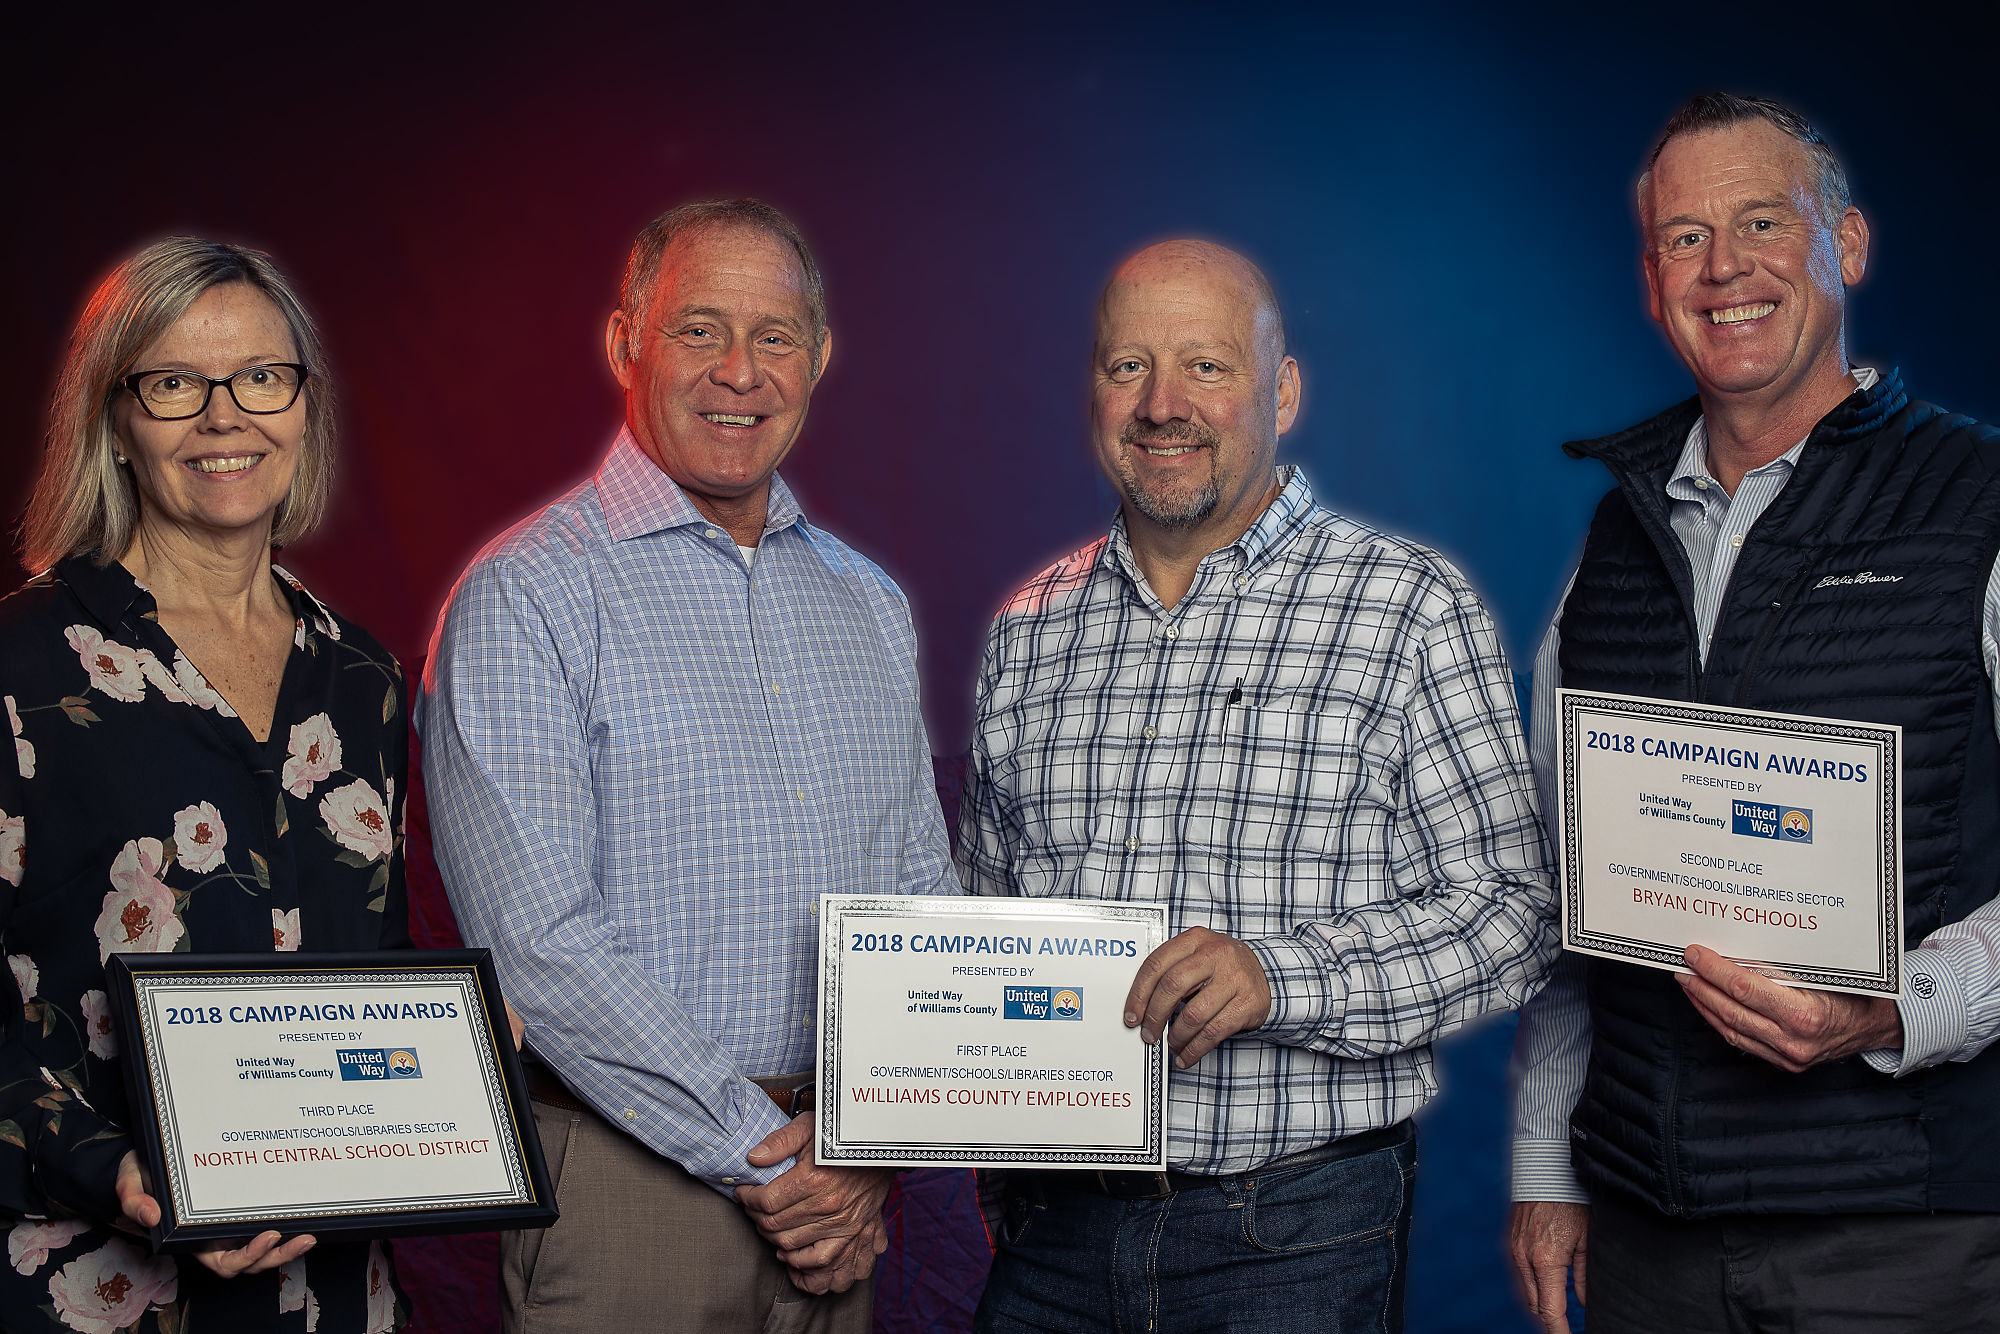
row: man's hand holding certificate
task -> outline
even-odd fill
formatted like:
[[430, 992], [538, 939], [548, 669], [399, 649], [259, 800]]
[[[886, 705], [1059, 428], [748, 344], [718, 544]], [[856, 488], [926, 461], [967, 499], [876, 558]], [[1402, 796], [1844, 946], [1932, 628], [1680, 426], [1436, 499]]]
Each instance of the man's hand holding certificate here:
[[[817, 1162], [842, 1165], [927, 1163], [1164, 1169], [1165, 1042], [1149, 1042], [1125, 1021], [1128, 1000], [1141, 966], [1167, 937], [1166, 910], [1161, 904], [844, 896], [822, 897], [822, 961]], [[1167, 1018], [1146, 1011], [1147, 1031], [1157, 1034]], [[1196, 1015], [1195, 1041], [1218, 1015]]]
[[1899, 728], [1563, 690], [1559, 694], [1561, 753], [1559, 839], [1564, 891], [1565, 944], [1569, 949], [1659, 967], [1695, 969], [1688, 994], [1720, 1032], [1779, 1065], [1812, 1064], [1820, 1049], [1879, 1038], [1879, 1024], [1847, 1025], [1852, 1016], [1803, 1012], [1748, 979], [1729, 961], [1778, 977], [1789, 986], [1893, 997], [1900, 991], [1901, 934]]

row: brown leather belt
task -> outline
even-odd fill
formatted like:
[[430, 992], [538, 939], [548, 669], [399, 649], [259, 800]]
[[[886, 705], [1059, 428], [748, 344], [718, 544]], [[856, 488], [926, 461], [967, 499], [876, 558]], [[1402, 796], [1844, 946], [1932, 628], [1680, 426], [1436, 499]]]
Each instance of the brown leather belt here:
[[782, 1112], [790, 1118], [813, 1109], [815, 1089], [814, 1075], [810, 1072], [800, 1074], [772, 1077], [753, 1077], [751, 1081], [766, 1092]]
[[567, 1110], [596, 1114], [571, 1093], [547, 1067], [524, 1051], [520, 1060], [531, 1100]]
[[[524, 1052], [521, 1063], [531, 1100], [567, 1110], [598, 1114], [576, 1097], [541, 1061]], [[809, 1072], [795, 1075], [752, 1079], [789, 1118], [812, 1108], [814, 1089], [813, 1075]]]

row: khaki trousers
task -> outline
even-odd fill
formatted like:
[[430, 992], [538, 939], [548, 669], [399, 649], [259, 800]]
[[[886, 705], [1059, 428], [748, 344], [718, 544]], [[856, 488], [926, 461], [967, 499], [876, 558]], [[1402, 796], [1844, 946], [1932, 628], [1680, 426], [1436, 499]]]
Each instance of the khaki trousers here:
[[793, 1287], [770, 1245], [760, 1237], [741, 1207], [589, 1112], [531, 1103], [562, 1217], [549, 1229], [501, 1233], [502, 1328], [505, 1334], [600, 1334], [605, 1331], [715, 1331], [733, 1334], [868, 1334], [872, 1313], [872, 1281], [864, 1280], [842, 1295], [813, 1297]]

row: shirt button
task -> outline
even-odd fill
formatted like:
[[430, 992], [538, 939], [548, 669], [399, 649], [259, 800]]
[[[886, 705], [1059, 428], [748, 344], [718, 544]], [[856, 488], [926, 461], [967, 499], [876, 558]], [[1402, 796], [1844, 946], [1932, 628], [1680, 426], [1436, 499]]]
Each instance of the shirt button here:
[[1125, 846], [1128, 851], [1136, 852], [1140, 845], [1140, 841], [1136, 836], [1128, 837], [1125, 841]]
[[706, 537], [713, 539], [719, 536], [719, 531], [713, 528], [706, 529]]
[[1697, 478], [1694, 483], [1695, 487], [1699, 490], [1705, 491], [1709, 484], [1707, 480], [1702, 478]]
[[816, 900], [808, 904], [809, 915], [817, 915], [817, 904]]
[[1733, 549], [1741, 549], [1744, 543], [1744, 536], [1741, 534], [1733, 534], [1730, 538], [1730, 544]]
[[1165, 629], [1165, 636], [1169, 641], [1178, 640], [1178, 628], [1170, 626]]
[[1246, 576], [1239, 575], [1234, 578], [1234, 585], [1239, 591], [1247, 588], [1249, 582]]
[[806, 801], [806, 795], [803, 789], [796, 789], [795, 794], [798, 800], [802, 802]]
[[782, 694], [782, 688], [778, 683], [773, 683], [770, 688], [773, 694]]
[[622, 1114], [625, 1119], [630, 1120], [635, 1120], [637, 1116], [636, 1110], [628, 1107], [623, 1110]]
[[801, 1024], [802, 1028], [810, 1029], [813, 1024], [813, 1020], [812, 1016], [808, 1015], [802, 1017]]
[[1145, 739], [1150, 740], [1156, 739], [1158, 735], [1158, 730], [1155, 726], [1149, 725], [1143, 729], [1142, 735]]
[[720, 1179], [725, 1184], [734, 1184], [737, 1179], [733, 1176], [725, 1176]]

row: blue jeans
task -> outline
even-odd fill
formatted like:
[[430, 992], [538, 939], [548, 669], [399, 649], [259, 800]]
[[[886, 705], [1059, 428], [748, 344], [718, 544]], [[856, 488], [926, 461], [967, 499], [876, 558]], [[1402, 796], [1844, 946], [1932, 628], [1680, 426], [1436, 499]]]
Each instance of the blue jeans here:
[[1400, 1334], [1416, 1152], [1413, 1132], [1387, 1148], [1330, 1161], [1221, 1179], [1152, 1199], [1117, 1199], [1070, 1185], [1082, 1175], [1050, 1172], [1010, 1175], [991, 1274], [973, 1324], [979, 1334], [1050, 1331], [1060, 1334], [1252, 1330], [1262, 1334]]

